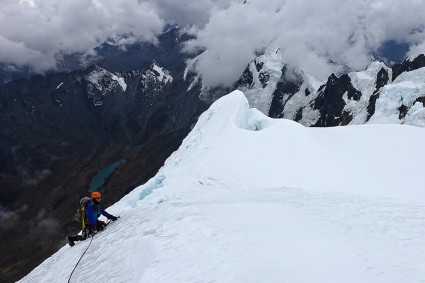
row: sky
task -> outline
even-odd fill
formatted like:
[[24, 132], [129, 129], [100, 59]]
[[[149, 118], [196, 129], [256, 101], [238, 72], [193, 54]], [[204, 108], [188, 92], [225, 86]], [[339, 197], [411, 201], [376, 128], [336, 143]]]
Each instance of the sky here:
[[[425, 278], [425, 222], [425, 195], [422, 170], [425, 153], [425, 129], [406, 125], [384, 125], [380, 124], [324, 128], [308, 128], [290, 120], [269, 118], [257, 110], [249, 108], [247, 99], [242, 92], [236, 91], [216, 101], [203, 115], [177, 151], [170, 156], [154, 178], [137, 188], [106, 210], [122, 217], [92, 239], [77, 243], [74, 247], [64, 246], [19, 282], [78, 282], [85, 281], [114, 282], [183, 282], [268, 282], [327, 283], [331, 282], [364, 283], [421, 283]], [[85, 251], [84, 256], [70, 278], [72, 271]]]
[[[106, 41], [114, 41], [118, 44], [127, 44], [138, 40], [154, 42], [166, 23], [177, 23], [198, 37], [185, 47], [188, 52], [200, 49], [209, 51], [200, 58], [196, 70], [201, 73], [205, 84], [210, 86], [227, 85], [238, 79], [246, 66], [260, 52], [273, 43], [284, 51], [285, 60], [292, 66], [309, 72], [322, 79], [332, 72], [338, 72], [345, 64], [357, 70], [365, 69], [370, 60], [370, 54], [378, 50], [385, 41], [408, 43], [410, 47], [407, 55], [412, 56], [425, 52], [424, 22], [421, 12], [425, 4], [425, 0], [398, 1], [392, 0], [325, 0], [321, 1], [299, 0], [269, 0], [266, 5], [262, 0], [187, 0], [183, 6], [177, 1], [152, 0], [2, 0], [0, 12], [0, 62], [9, 65], [21, 66], [26, 65], [39, 72], [54, 68], [63, 55], [76, 53], [94, 55], [93, 48]], [[327, 64], [331, 59], [335, 65]]]

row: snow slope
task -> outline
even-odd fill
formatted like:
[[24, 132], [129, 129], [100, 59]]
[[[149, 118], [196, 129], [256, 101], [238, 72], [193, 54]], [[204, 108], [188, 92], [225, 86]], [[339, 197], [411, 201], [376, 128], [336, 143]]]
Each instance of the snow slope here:
[[[95, 236], [90, 247], [72, 276], [71, 282], [303, 282], [328, 283], [335, 282], [412, 283], [425, 281], [425, 192], [423, 185], [423, 166], [425, 158], [425, 128], [402, 125], [371, 125], [325, 128], [307, 128], [287, 119], [272, 120], [254, 109], [249, 109], [247, 99], [239, 90], [217, 101], [201, 117], [192, 131], [155, 177], [130, 193], [107, 211], [122, 216], [120, 220], [110, 225], [107, 230]], [[67, 282], [72, 270], [90, 242], [85, 240], [73, 247], [65, 246], [19, 282]]]

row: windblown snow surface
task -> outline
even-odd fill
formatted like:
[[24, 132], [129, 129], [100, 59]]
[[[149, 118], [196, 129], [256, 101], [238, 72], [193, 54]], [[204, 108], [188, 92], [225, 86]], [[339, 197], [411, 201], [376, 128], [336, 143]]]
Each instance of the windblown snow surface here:
[[[406, 125], [370, 125], [324, 128], [308, 128], [289, 120], [272, 120], [254, 109], [249, 109], [247, 100], [242, 92], [236, 91], [216, 101], [200, 118], [197, 124], [180, 147], [167, 161], [157, 175], [145, 184], [137, 188], [107, 210], [121, 216], [120, 220], [111, 224], [106, 231], [97, 234], [71, 278], [70, 282], [249, 282], [330, 283], [335, 282], [376, 283], [425, 282], [425, 191], [423, 174], [425, 158], [425, 129]], [[70, 247], [66, 245], [20, 281], [22, 282], [67, 282], [74, 267], [89, 244], [90, 239]]]

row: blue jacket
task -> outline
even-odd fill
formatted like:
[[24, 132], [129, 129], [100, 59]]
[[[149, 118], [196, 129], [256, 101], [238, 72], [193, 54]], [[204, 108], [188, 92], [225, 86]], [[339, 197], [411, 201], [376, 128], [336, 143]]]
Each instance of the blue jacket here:
[[88, 205], [86, 206], [85, 211], [86, 217], [92, 227], [96, 227], [97, 221], [101, 214], [109, 219], [111, 216], [110, 214], [106, 212], [104, 208], [95, 199], [91, 199]]

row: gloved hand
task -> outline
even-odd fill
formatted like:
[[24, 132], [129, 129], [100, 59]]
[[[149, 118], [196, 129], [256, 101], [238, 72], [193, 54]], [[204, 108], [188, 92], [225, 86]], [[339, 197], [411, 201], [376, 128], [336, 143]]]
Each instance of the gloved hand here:
[[101, 231], [102, 231], [106, 228], [107, 224], [104, 222], [100, 220], [99, 219], [96, 225], [96, 230]]
[[110, 215], [109, 219], [113, 221], [115, 221], [119, 218], [118, 217], [111, 215]]

